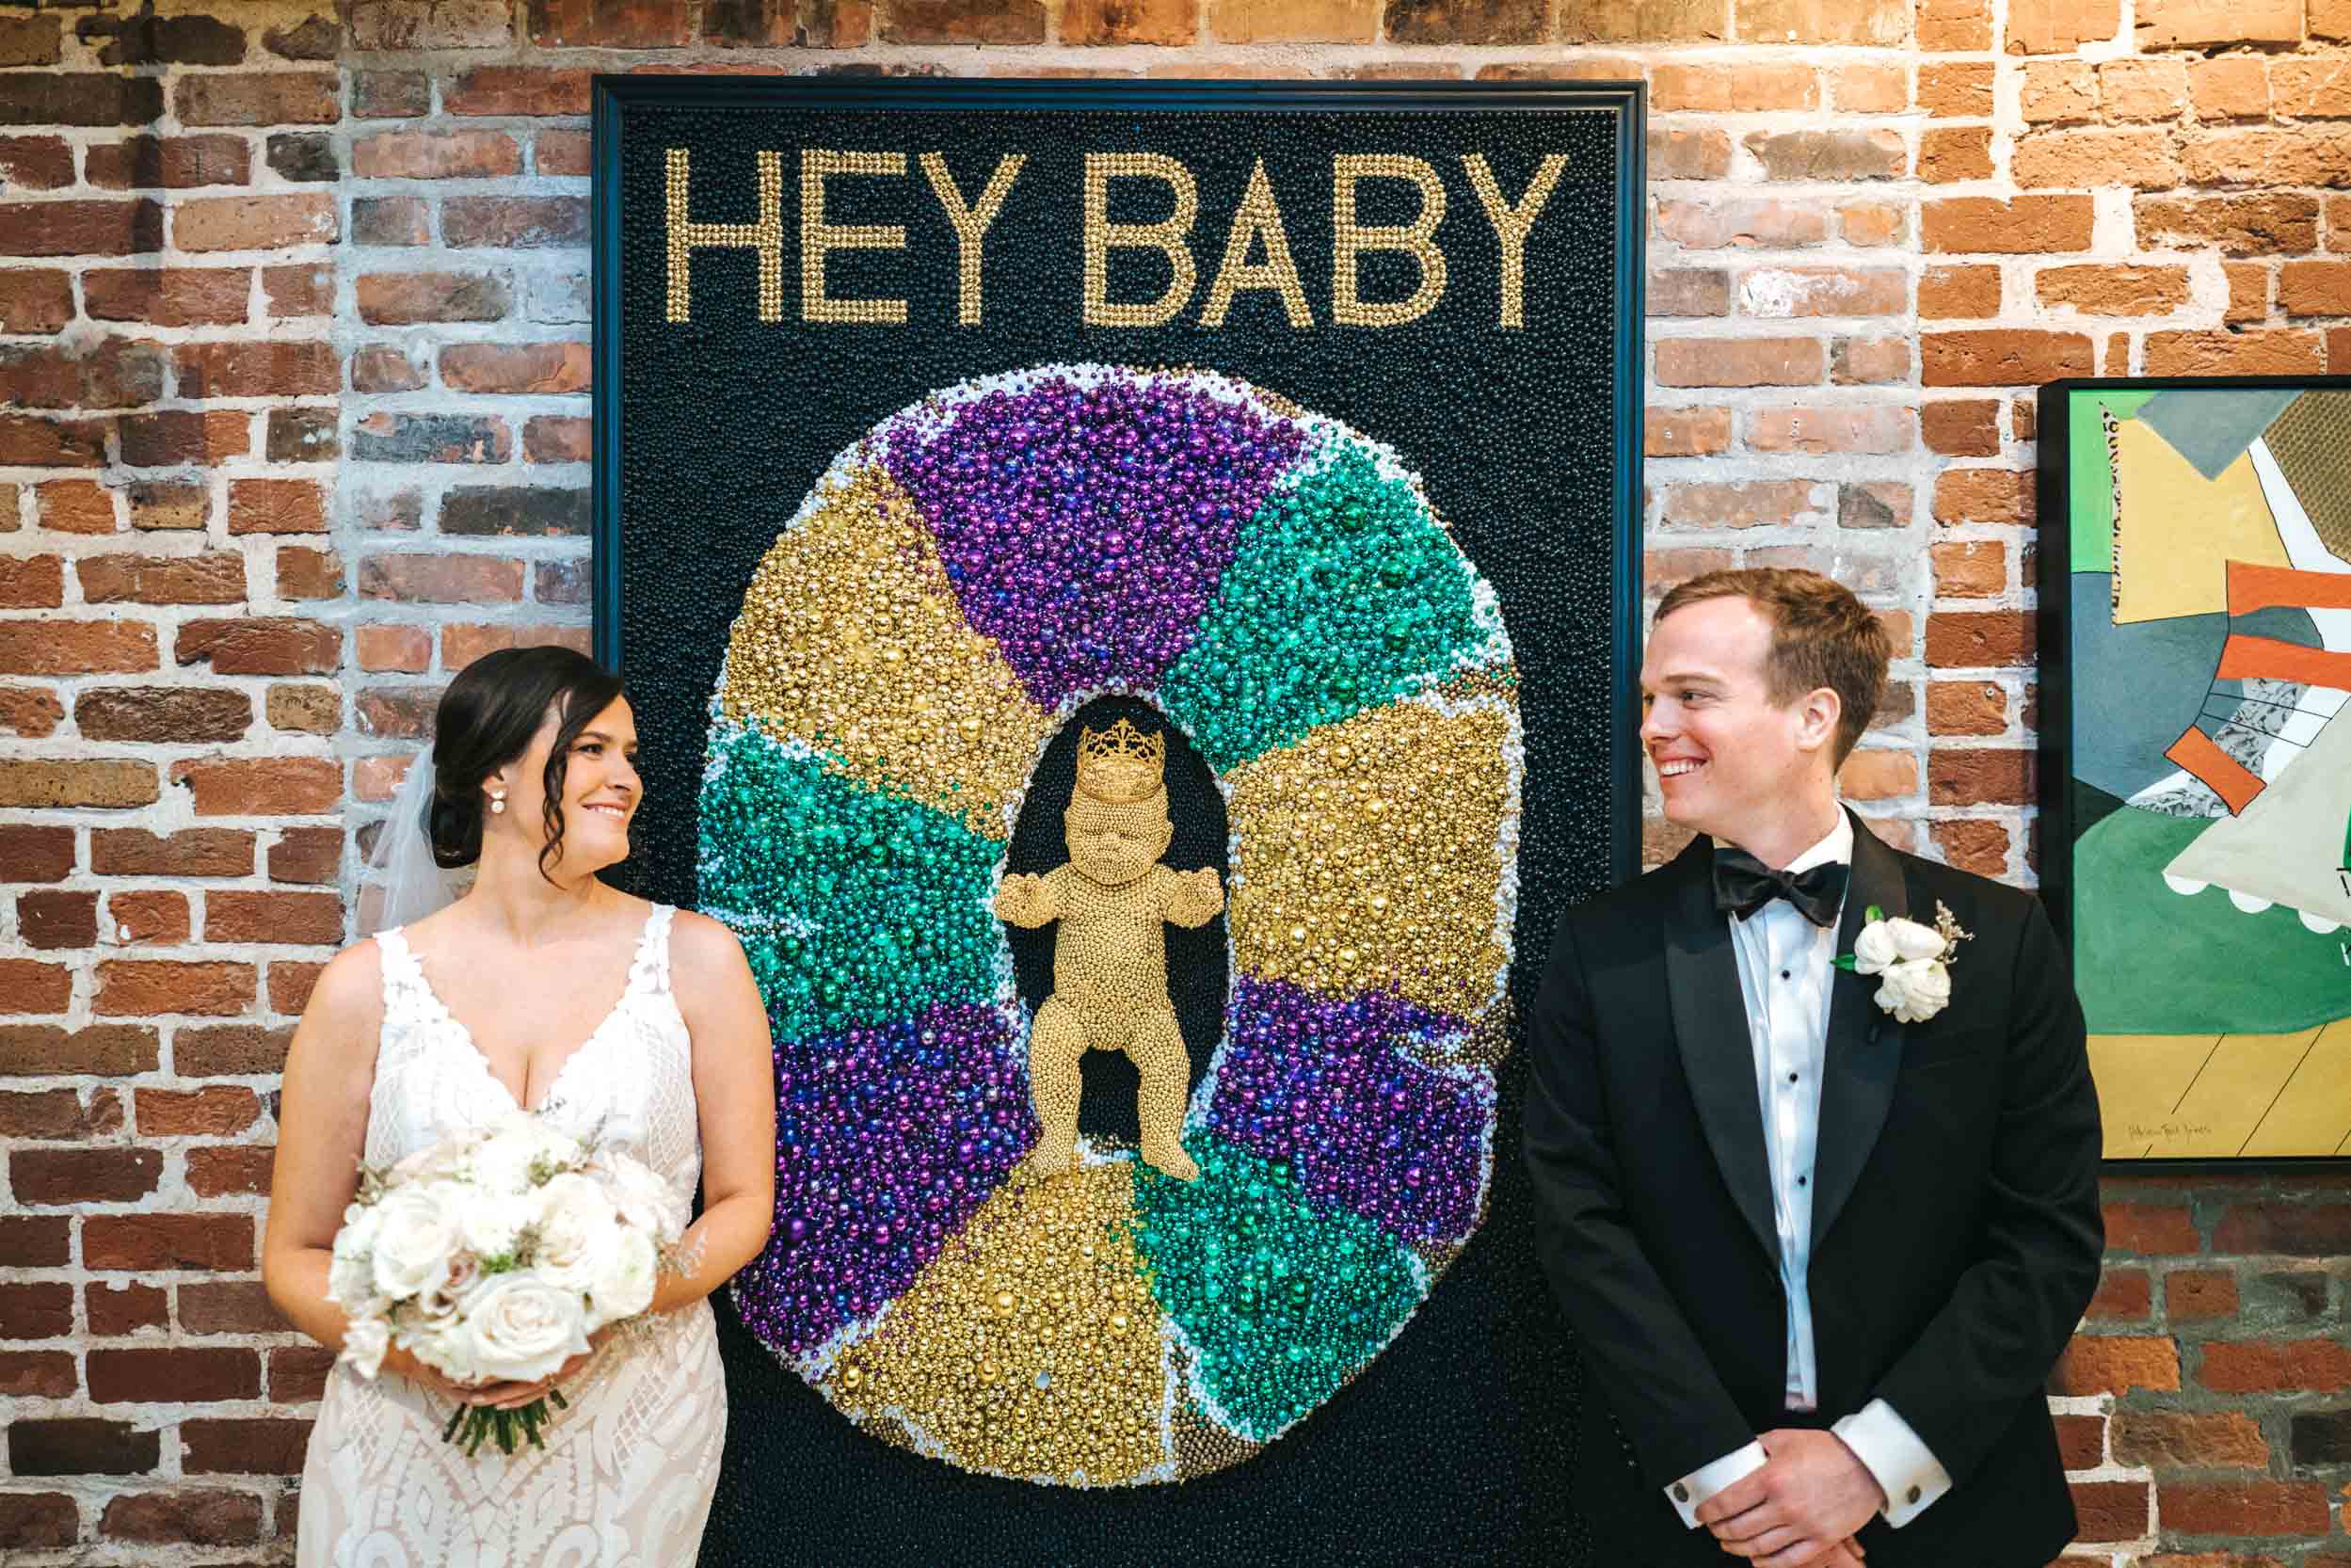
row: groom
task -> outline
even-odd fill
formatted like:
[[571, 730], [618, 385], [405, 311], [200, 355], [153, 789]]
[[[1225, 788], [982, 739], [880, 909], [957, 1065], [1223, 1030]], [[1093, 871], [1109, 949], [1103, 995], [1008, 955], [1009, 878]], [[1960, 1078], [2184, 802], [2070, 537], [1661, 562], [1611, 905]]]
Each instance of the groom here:
[[[2099, 1114], [2065, 953], [2032, 895], [1887, 848], [1838, 803], [1834, 778], [1875, 709], [1890, 655], [1885, 632], [1845, 587], [1810, 571], [1755, 569], [1712, 573], [1675, 588], [1659, 606], [1642, 667], [1643, 744], [1658, 776], [1667, 817], [1698, 836], [1671, 864], [1568, 912], [1559, 924], [1533, 1018], [1525, 1143], [1539, 1208], [1538, 1251], [1591, 1372], [1575, 1486], [1612, 1568], [1722, 1564], [1727, 1555], [1773, 1567], [2043, 1568], [2073, 1536], [2076, 1522], [2042, 1388], [2100, 1278]], [[1931, 927], [1946, 910], [1960, 930], [1943, 1008], [1907, 1024], [1880, 1005], [1880, 980], [1844, 970], [1870, 907]], [[1931, 1009], [1934, 987], [1907, 970], [1886, 994]]]

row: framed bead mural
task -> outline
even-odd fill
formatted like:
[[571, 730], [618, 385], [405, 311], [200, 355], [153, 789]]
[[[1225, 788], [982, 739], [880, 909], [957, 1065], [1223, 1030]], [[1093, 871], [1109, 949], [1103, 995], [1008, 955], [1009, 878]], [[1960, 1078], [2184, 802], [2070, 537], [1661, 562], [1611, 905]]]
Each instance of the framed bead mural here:
[[1566, 1493], [1581, 1391], [1571, 1345], [1534, 1264], [1519, 1152], [1520, 1029], [1559, 908], [1637, 869], [1641, 113], [1635, 85], [948, 82], [642, 76], [596, 80], [595, 635], [632, 687], [648, 798], [624, 883], [724, 920], [750, 957], [774, 1033], [779, 1150], [775, 1235], [718, 1302], [729, 1389], [728, 1458], [702, 1560], [716, 1563], [1588, 1562]]

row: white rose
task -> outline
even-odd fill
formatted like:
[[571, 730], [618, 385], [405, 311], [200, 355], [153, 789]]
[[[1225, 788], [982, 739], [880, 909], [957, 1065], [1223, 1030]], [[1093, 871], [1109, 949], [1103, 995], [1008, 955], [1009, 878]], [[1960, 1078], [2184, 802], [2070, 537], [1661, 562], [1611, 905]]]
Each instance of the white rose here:
[[466, 1299], [462, 1320], [450, 1331], [456, 1349], [473, 1376], [531, 1383], [551, 1376], [572, 1355], [588, 1350], [579, 1294], [554, 1287], [528, 1272], [512, 1272], [488, 1277]]
[[1908, 960], [1895, 964], [1884, 971], [1875, 1000], [1903, 1023], [1916, 1023], [1930, 1017], [1946, 1006], [1951, 991], [1949, 975], [1943, 965], [1932, 960]]
[[1946, 944], [1943, 935], [1933, 928], [1906, 919], [1895, 918], [1883, 921], [1898, 959], [1907, 962], [1935, 959], [1943, 956]]
[[341, 1358], [366, 1379], [373, 1380], [377, 1376], [390, 1345], [390, 1330], [381, 1318], [356, 1318], [347, 1325]]
[[1856, 938], [1854, 953], [1856, 972], [1866, 975], [1879, 973], [1898, 958], [1895, 940], [1887, 921], [1873, 921], [1863, 926]]
[[451, 1315], [401, 1334], [398, 1341], [421, 1361], [459, 1384], [473, 1384], [483, 1380], [474, 1363], [471, 1337], [463, 1320]]
[[531, 1264], [536, 1272], [553, 1286], [584, 1292], [603, 1272], [607, 1260], [619, 1242], [620, 1230], [615, 1222], [613, 1204], [602, 1190], [584, 1175], [568, 1173], [556, 1176], [536, 1194], [537, 1205], [537, 1245]]
[[437, 1282], [447, 1272], [450, 1256], [461, 1243], [457, 1211], [439, 1186], [430, 1185], [395, 1190], [376, 1206], [380, 1217], [373, 1249], [373, 1272], [377, 1291], [395, 1301], [412, 1298]]
[[645, 1163], [626, 1155], [607, 1156], [605, 1191], [618, 1218], [624, 1225], [645, 1230], [656, 1238], [674, 1239], [675, 1225], [671, 1217], [671, 1194], [666, 1182]]
[[523, 1230], [537, 1219], [538, 1206], [529, 1194], [493, 1190], [470, 1192], [462, 1205], [460, 1224], [466, 1245], [485, 1258], [511, 1256]]
[[600, 1324], [634, 1317], [650, 1306], [655, 1288], [659, 1256], [650, 1235], [644, 1230], [632, 1227], [620, 1231], [618, 1242], [590, 1289], [590, 1300]]

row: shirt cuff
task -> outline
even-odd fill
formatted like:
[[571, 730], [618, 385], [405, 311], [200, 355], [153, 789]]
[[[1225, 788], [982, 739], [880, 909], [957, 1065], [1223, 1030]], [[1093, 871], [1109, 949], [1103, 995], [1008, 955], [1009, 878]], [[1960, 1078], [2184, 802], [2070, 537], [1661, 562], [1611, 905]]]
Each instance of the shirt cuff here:
[[1687, 1528], [1698, 1528], [1697, 1509], [1713, 1496], [1765, 1466], [1767, 1457], [1760, 1443], [1751, 1443], [1690, 1473], [1666, 1489], [1669, 1499]]
[[1916, 1432], [1884, 1399], [1874, 1400], [1860, 1412], [1838, 1419], [1833, 1430], [1875, 1478], [1888, 1499], [1882, 1514], [1890, 1528], [1901, 1528], [1952, 1488], [1952, 1479]]

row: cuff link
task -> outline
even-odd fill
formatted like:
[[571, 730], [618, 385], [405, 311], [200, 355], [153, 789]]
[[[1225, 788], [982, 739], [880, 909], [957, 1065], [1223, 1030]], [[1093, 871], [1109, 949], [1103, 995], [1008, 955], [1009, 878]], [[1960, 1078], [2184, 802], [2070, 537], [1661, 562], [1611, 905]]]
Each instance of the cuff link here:
[[1689, 1495], [1687, 1487], [1684, 1484], [1676, 1483], [1672, 1489], [1672, 1496], [1677, 1502], [1687, 1503]]

